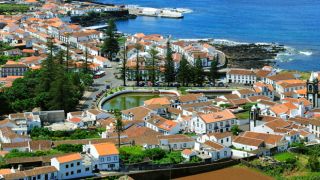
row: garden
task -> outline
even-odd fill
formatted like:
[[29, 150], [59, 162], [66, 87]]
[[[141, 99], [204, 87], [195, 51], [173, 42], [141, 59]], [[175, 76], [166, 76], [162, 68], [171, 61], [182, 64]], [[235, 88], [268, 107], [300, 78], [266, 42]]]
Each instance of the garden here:
[[[133, 164], [145, 162], [151, 162], [154, 164], [178, 164], [184, 162], [185, 162], [185, 160], [181, 155], [181, 151], [169, 151], [158, 148], [148, 149], [144, 149], [140, 146], [125, 146], [120, 148], [120, 158], [124, 164]], [[200, 162], [201, 160], [197, 158], [193, 158], [190, 162]]]
[[302, 143], [298, 144], [295, 144], [295, 147], [291, 148], [290, 152], [285, 152], [276, 154], [270, 158], [262, 158], [256, 159], [250, 162], [249, 166], [259, 170], [268, 175], [273, 177], [277, 179], [300, 180], [313, 180], [320, 179], [320, 162], [319, 158], [320, 152], [320, 145], [316, 145], [311, 147], [306, 147]]

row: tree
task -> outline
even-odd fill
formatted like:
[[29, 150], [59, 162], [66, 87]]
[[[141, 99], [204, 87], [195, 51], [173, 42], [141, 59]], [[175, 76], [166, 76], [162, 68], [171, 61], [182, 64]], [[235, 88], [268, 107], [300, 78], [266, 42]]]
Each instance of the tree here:
[[119, 149], [121, 144], [120, 139], [121, 132], [123, 132], [124, 131], [123, 126], [122, 118], [121, 116], [121, 112], [119, 110], [115, 110], [114, 115], [115, 115], [115, 119], [116, 119], [114, 123], [115, 131], [117, 132], [118, 136], [118, 147]]
[[194, 66], [194, 84], [195, 82], [198, 86], [202, 86], [203, 82], [204, 82], [205, 74], [203, 69], [202, 62], [200, 58], [200, 56], [196, 61], [195, 65]]
[[172, 55], [172, 51], [170, 43], [170, 41], [168, 41], [167, 44], [166, 60], [165, 65], [165, 70], [164, 74], [166, 83], [167, 81], [168, 87], [170, 83], [175, 81], [175, 72], [173, 59]]
[[126, 43], [124, 43], [123, 58], [122, 64], [122, 68], [121, 72], [122, 70], [123, 85], [124, 86], [126, 86], [126, 79], [127, 69], [126, 65], [127, 61], [127, 50]]
[[218, 68], [217, 66], [218, 64], [216, 60], [213, 60], [211, 63], [210, 68], [209, 77], [208, 77], [211, 82], [211, 84], [212, 82], [214, 86], [215, 84], [215, 82], [218, 77]]
[[115, 22], [113, 20], [109, 20], [108, 25], [108, 27], [105, 33], [106, 38], [105, 36], [104, 42], [102, 46], [102, 50], [101, 50], [111, 61], [113, 56], [113, 55], [118, 53], [120, 49], [117, 39], [115, 37], [115, 31], [117, 31], [117, 28]]
[[136, 43], [134, 47], [135, 47], [136, 51], [136, 70], [135, 74], [136, 78], [135, 76], [136, 81], [136, 85], [139, 86], [140, 82], [140, 63], [139, 52], [142, 48], [142, 45], [138, 43]]
[[151, 80], [153, 86], [155, 84], [156, 76], [156, 64], [158, 51], [154, 48], [156, 47], [153, 47], [149, 50], [151, 51], [149, 52], [151, 56]]
[[233, 135], [239, 135], [240, 131], [241, 133], [242, 131], [239, 127], [238, 125], [234, 125], [231, 127], [231, 131]]
[[189, 63], [186, 59], [185, 56], [182, 56], [182, 60], [181, 58], [179, 69], [178, 67], [177, 78], [178, 82], [182, 83], [182, 86], [188, 86], [188, 83], [190, 79], [190, 74], [191, 68]]

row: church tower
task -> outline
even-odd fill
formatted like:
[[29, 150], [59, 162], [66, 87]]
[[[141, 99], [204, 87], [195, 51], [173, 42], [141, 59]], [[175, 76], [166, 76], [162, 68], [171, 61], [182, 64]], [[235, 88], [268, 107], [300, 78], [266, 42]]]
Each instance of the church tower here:
[[258, 108], [254, 105], [253, 105], [250, 112], [248, 113], [250, 113], [249, 116], [249, 127], [250, 129], [248, 130], [252, 131], [254, 130], [254, 126], [255, 128], [257, 124], [256, 123], [258, 122], [256, 122], [259, 118], [259, 110], [260, 112], [259, 108]]
[[307, 94], [306, 92], [307, 97], [306, 98], [312, 103], [313, 107], [314, 108], [319, 107], [318, 96], [319, 92], [318, 87], [318, 80], [315, 74], [312, 72], [310, 77], [308, 81], [307, 79], [306, 89], [307, 87]]

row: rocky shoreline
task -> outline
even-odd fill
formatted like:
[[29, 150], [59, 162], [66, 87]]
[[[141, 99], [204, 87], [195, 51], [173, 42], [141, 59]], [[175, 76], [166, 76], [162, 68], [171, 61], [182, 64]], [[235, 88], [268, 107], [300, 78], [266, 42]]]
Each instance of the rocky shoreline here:
[[264, 66], [265, 65], [272, 65], [276, 63], [273, 61], [276, 57], [278, 53], [281, 53], [286, 51], [285, 47], [283, 45], [271, 44], [237, 44], [233, 45], [217, 44], [213, 44], [215, 43], [211, 44], [217, 49], [225, 53], [226, 56], [228, 61], [228, 67], [233, 68], [260, 68]]

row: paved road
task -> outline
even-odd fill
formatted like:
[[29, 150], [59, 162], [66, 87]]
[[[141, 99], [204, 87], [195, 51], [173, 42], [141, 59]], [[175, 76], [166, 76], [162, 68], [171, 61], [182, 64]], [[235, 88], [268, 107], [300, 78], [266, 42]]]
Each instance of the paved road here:
[[97, 90], [93, 92], [85, 91], [83, 99], [80, 103], [83, 106], [80, 108], [84, 109], [88, 109], [92, 108], [92, 104], [93, 104], [97, 94], [106, 89], [106, 85], [109, 85], [114, 88], [114, 87], [118, 87], [122, 85], [123, 85], [123, 81], [120, 79], [115, 78], [114, 73], [115, 73], [119, 70], [116, 69], [118, 63], [114, 62], [112, 62], [112, 68], [105, 68], [102, 70], [106, 72], [106, 74], [104, 77], [96, 79], [94, 79], [93, 88], [97, 89]]

